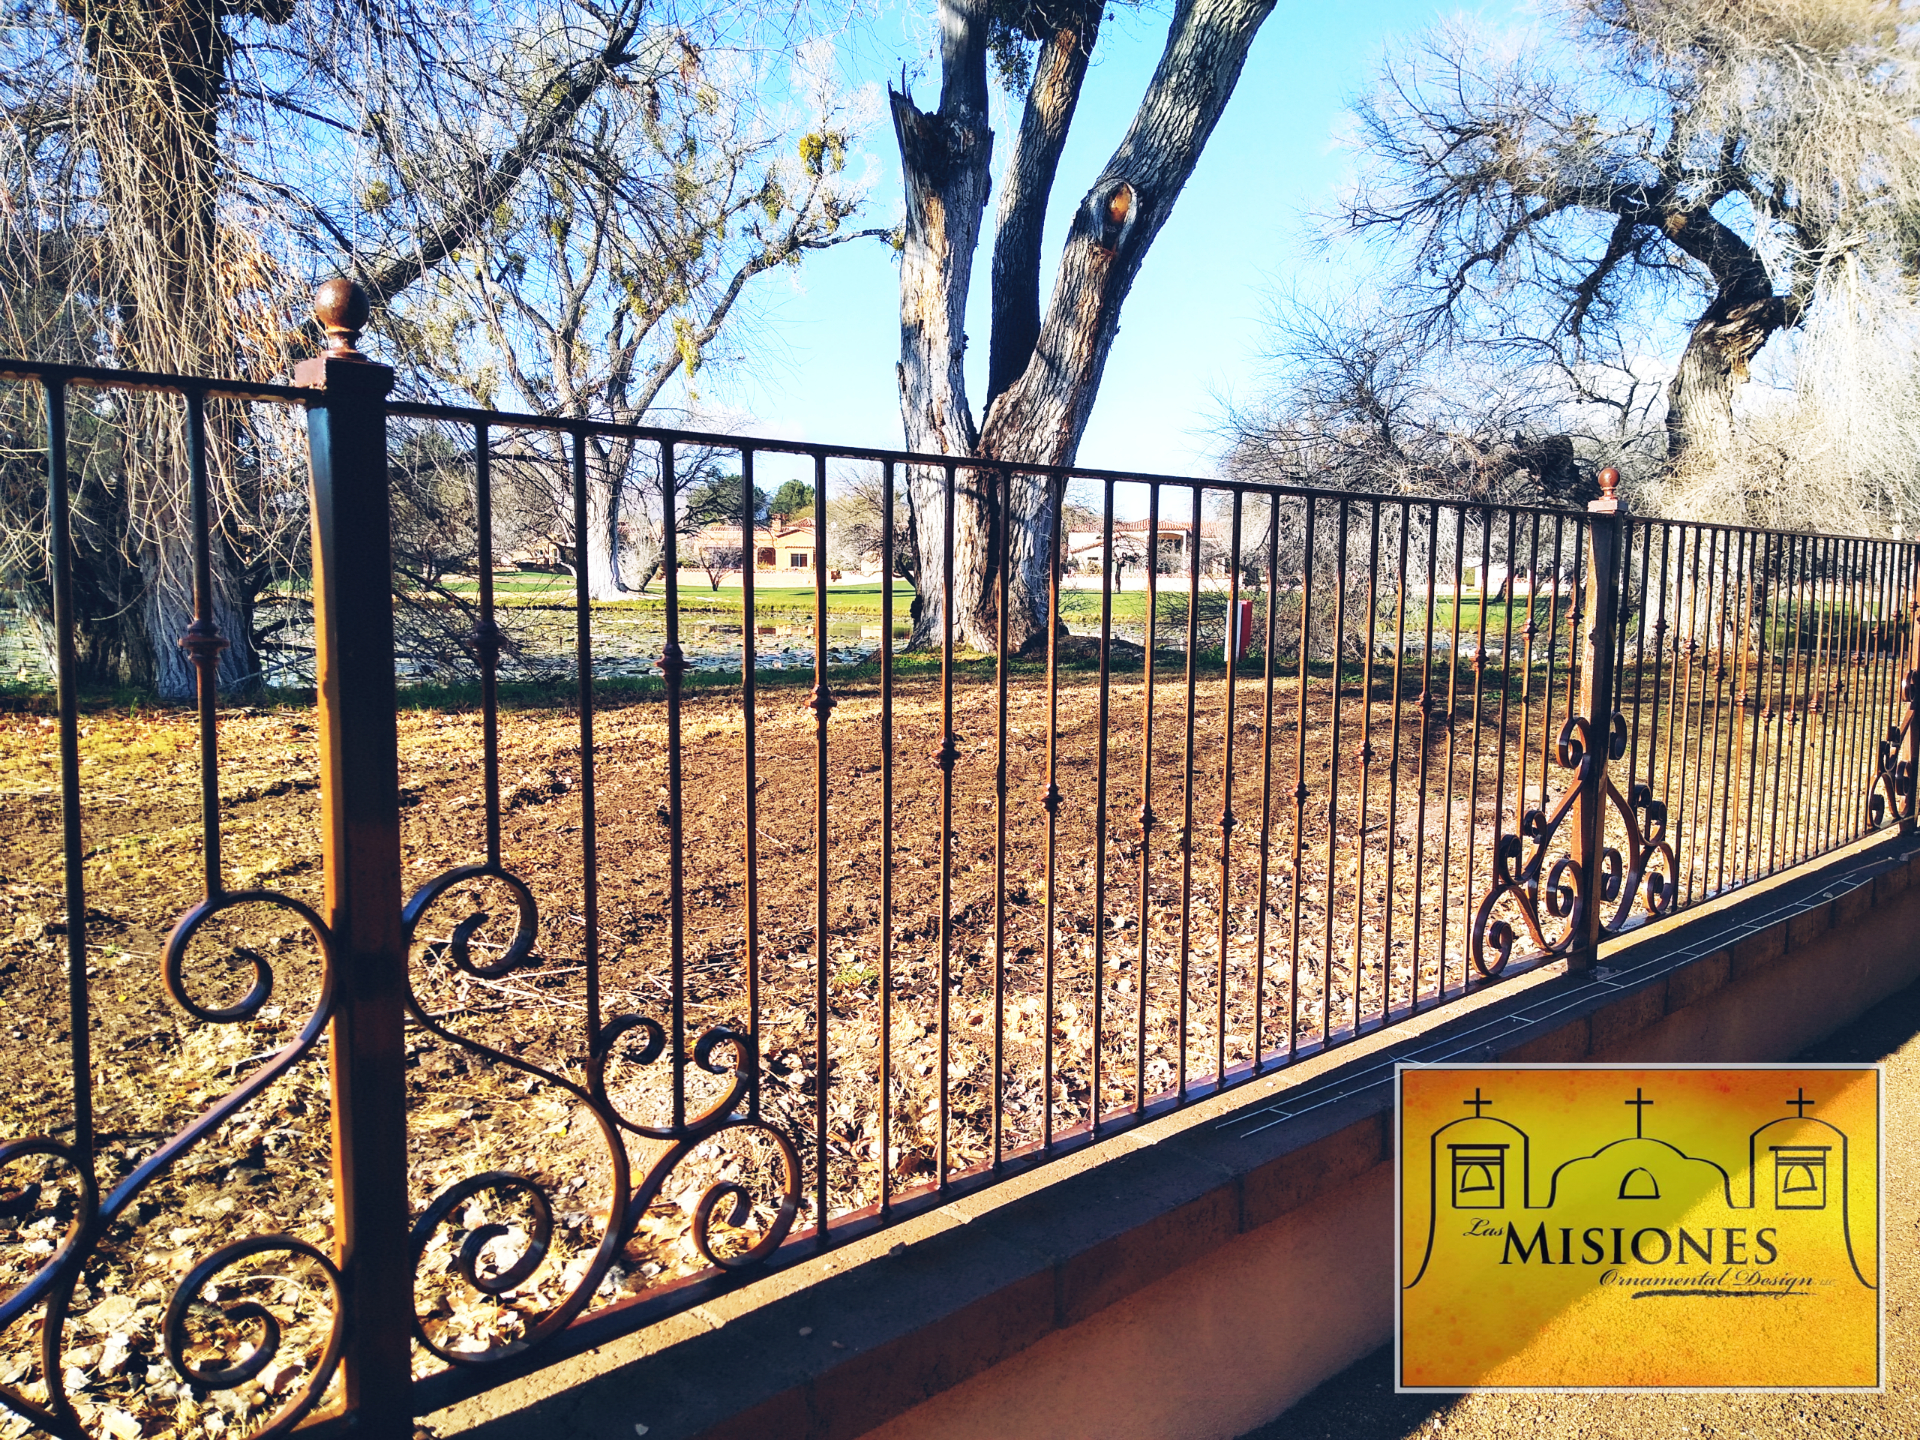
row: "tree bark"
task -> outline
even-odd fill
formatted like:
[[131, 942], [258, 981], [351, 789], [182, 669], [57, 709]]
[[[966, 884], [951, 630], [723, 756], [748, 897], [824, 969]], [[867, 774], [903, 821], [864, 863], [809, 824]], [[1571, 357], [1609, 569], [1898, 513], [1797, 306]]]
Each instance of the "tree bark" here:
[[[954, 629], [973, 649], [997, 648], [999, 579], [1005, 571], [1008, 645], [1021, 650], [1043, 641], [1047, 631], [1051, 517], [1061, 498], [1059, 484], [1020, 465], [1070, 465], [1077, 455], [1127, 293], [1231, 94], [1272, 0], [1181, 0], [1174, 10], [1166, 48], [1131, 126], [1074, 215], [1044, 316], [1037, 309], [1040, 232], [1055, 166], [1072, 115], [1098, 15], [1058, 26], [1044, 46], [1003, 195], [994, 276], [991, 379], [984, 423], [974, 430], [962, 370], [967, 287], [984, 201], [991, 136], [985, 130], [984, 13], [968, 0], [943, 0], [943, 91], [940, 111], [926, 116], [903, 94], [891, 95], [908, 191], [908, 220], [901, 276], [902, 336], [901, 397], [908, 446], [988, 463], [958, 468], [953, 585]], [[911, 521], [928, 576], [912, 643], [929, 644], [944, 627], [942, 474], [921, 469], [909, 479]]]
[[[224, 373], [232, 364], [217, 252], [217, 122], [230, 45], [220, 20], [226, 9], [245, 10], [278, 24], [291, 12], [278, 1], [223, 7], [197, 0], [178, 5], [64, 0], [81, 25], [95, 89], [91, 136], [110, 217], [106, 238], [116, 266], [115, 284], [125, 299], [124, 363], [149, 370], [186, 374]], [[128, 407], [127, 491], [133, 544], [145, 583], [144, 611], [154, 684], [162, 698], [185, 699], [195, 694], [195, 671], [177, 645], [193, 615], [193, 539], [189, 521], [187, 432], [174, 403], [141, 397]], [[244, 606], [232, 607], [235, 568], [218, 537], [211, 537], [216, 619], [228, 644], [218, 671], [223, 684], [255, 684], [258, 670]], [[209, 415], [209, 472], [217, 485], [223, 451]]]
[[1669, 464], [1678, 464], [1690, 451], [1721, 449], [1730, 443], [1733, 435], [1732, 401], [1736, 385], [1748, 379], [1750, 360], [1776, 331], [1797, 323], [1801, 307], [1793, 298], [1774, 295], [1772, 280], [1758, 252], [1704, 208], [1661, 213], [1656, 222], [1675, 247], [1706, 266], [1718, 286], [1715, 298], [1694, 326], [1669, 387], [1666, 426]]

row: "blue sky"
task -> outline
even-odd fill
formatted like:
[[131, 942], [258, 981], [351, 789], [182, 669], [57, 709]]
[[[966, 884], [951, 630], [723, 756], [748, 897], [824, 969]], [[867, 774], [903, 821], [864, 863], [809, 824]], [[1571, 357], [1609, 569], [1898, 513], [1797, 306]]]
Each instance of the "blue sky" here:
[[[1333, 198], [1350, 163], [1336, 142], [1347, 100], [1367, 85], [1388, 41], [1412, 36], [1461, 7], [1427, 0], [1283, 0], [1261, 30], [1235, 93], [1129, 298], [1079, 460], [1085, 465], [1176, 473], [1210, 472], [1222, 397], [1257, 393], [1263, 309], [1280, 284], [1316, 291], [1342, 262], [1303, 243], [1302, 216]], [[754, 337], [769, 359], [713, 396], [752, 413], [761, 432], [827, 442], [891, 446], [901, 443], [893, 368], [898, 356], [897, 273], [885, 245], [857, 242], [811, 258], [791, 283], [774, 276], [761, 297], [765, 325]], [[1049, 219], [1043, 298], [1067, 218], [1121, 137], [1164, 45], [1167, 6], [1119, 13], [1104, 24], [1061, 168]], [[880, 171], [863, 224], [889, 224], [900, 210], [900, 167], [884, 117], [866, 139]], [[969, 391], [977, 407], [984, 389], [987, 271], [991, 249], [991, 207], [972, 293]], [[873, 36], [913, 36], [913, 16], [890, 8], [874, 23]], [[896, 76], [901, 61], [915, 62], [911, 37], [890, 58], [868, 38], [861, 52]], [[1515, 17], [1525, 6], [1510, 0], [1474, 11], [1494, 24]], [[1018, 112], [996, 123], [996, 161], [1003, 157]], [[931, 105], [938, 77], [923, 66], [915, 100]]]

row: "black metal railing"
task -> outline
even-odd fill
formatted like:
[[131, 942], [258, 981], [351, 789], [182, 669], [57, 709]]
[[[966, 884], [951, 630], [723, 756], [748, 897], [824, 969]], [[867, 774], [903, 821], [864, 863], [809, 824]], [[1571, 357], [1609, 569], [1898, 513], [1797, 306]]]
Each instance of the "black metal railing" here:
[[[0, 361], [0, 376], [44, 397], [58, 791], [59, 908], [36, 955], [65, 967], [70, 1110], [17, 1117], [0, 1168], [0, 1405], [50, 1434], [289, 1429], [322, 1406], [386, 1435], [539, 1349], [555, 1355], [696, 1301], [735, 1276], [876, 1228], [1184, 1104], [1549, 962], [1591, 967], [1619, 932], [1831, 852], [1913, 812], [1914, 545], [1634, 518], [1611, 491], [1586, 512], [970, 461], [389, 401], [389, 372], [358, 357], [350, 294], [323, 310], [334, 345], [286, 388]], [[65, 416], [71, 392], [133, 385], [181, 397], [189, 432], [199, 795], [194, 841], [134, 876], [110, 865], [111, 805], [90, 800], [74, 654]], [[203, 412], [207, 398], [308, 410], [319, 815], [299, 812], [321, 869], [281, 885], [235, 882], [221, 845], [247, 802], [221, 789], [223, 727]], [[427, 602], [394, 576], [389, 470], [427, 455], [471, 505], [474, 582], [458, 599], [478, 695], [403, 721], [396, 688], [395, 612]], [[683, 577], [675, 502], [663, 501], [660, 604], [598, 605], [585, 556], [606, 515], [594, 476], [610, 455], [674, 497], [690, 457], [738, 461], [739, 620]], [[756, 566], [755, 480], [807, 479], [823, 521], [834, 481], [878, 481], [877, 627], [840, 641], [828, 544], [812, 545], [805, 596], [772, 601]], [[1013, 647], [1014, 568], [970, 617], [957, 516], [1034, 479], [1089, 487], [1098, 531], [1076, 543], [1054, 503], [1039, 642]], [[185, 907], [160, 956], [181, 1028], [178, 1066], [105, 1021], [129, 995], [89, 987], [117, 913], [157, 887]], [[496, 552], [502, 489], [560, 497], [572, 593], [502, 591]], [[137, 1095], [194, 1117], [171, 1134], [123, 1121]], [[916, 599], [938, 617], [902, 648], [895, 610]], [[571, 695], [507, 688], [570, 663]], [[915, 546], [897, 486], [913, 470], [923, 509]], [[966, 648], [984, 612], [998, 644]], [[919, 586], [895, 578], [911, 547]]]

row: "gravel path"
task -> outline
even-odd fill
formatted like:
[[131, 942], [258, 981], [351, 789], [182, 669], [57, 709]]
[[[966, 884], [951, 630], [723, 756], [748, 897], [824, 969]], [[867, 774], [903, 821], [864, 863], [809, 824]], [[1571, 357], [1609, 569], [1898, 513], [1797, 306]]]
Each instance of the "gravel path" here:
[[1382, 1348], [1321, 1386], [1297, 1406], [1241, 1440], [1699, 1440], [1798, 1440], [1802, 1437], [1911, 1437], [1920, 1440], [1920, 1312], [1920, 1099], [1920, 985], [1901, 993], [1797, 1058], [1816, 1061], [1887, 1062], [1884, 1128], [1886, 1139], [1887, 1392], [1881, 1395], [1778, 1393], [1716, 1394], [1538, 1394], [1396, 1395], [1392, 1389], [1392, 1347]]

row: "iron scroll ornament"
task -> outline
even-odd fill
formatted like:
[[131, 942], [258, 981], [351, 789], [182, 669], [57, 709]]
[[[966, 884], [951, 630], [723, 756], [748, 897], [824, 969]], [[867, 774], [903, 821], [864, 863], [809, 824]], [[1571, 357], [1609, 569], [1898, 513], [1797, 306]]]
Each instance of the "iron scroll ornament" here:
[[[743, 1269], [761, 1262], [781, 1246], [798, 1216], [802, 1171], [791, 1137], [754, 1115], [738, 1113], [758, 1063], [752, 1038], [722, 1026], [707, 1030], [692, 1047], [692, 1062], [707, 1074], [731, 1077], [720, 1096], [703, 1111], [678, 1125], [649, 1125], [622, 1114], [607, 1092], [606, 1071], [618, 1048], [640, 1041], [632, 1060], [649, 1066], [668, 1052], [667, 1029], [650, 1016], [613, 1016], [598, 1031], [584, 1084], [446, 1027], [419, 1001], [409, 971], [405, 1004], [415, 1024], [449, 1044], [527, 1074], [570, 1095], [593, 1117], [608, 1157], [611, 1192], [598, 1246], [558, 1301], [516, 1338], [484, 1349], [455, 1349], [431, 1333], [416, 1304], [412, 1327], [418, 1340], [444, 1363], [466, 1366], [484, 1365], [522, 1354], [563, 1330], [587, 1307], [672, 1172], [702, 1143], [726, 1131], [753, 1130], [771, 1139], [780, 1154], [781, 1180], [777, 1209], [761, 1236], [739, 1253], [723, 1253], [714, 1246], [713, 1223], [742, 1228], [750, 1218], [753, 1197], [742, 1184], [718, 1182], [702, 1193], [689, 1218], [690, 1236], [700, 1256], [719, 1269]], [[502, 1267], [484, 1267], [485, 1251], [511, 1233], [505, 1225], [484, 1223], [466, 1234], [452, 1264], [459, 1277], [480, 1294], [501, 1298], [529, 1283], [552, 1258], [554, 1200], [540, 1180], [518, 1171], [487, 1170], [458, 1181], [437, 1194], [413, 1224], [410, 1249], [417, 1278], [434, 1233], [480, 1196], [520, 1200], [531, 1214], [518, 1255]], [[472, 954], [472, 941], [491, 916], [477, 909], [452, 928], [443, 951], [457, 969], [479, 978], [498, 978], [530, 959], [538, 927], [538, 907], [525, 883], [502, 866], [485, 863], [455, 867], [425, 884], [403, 910], [404, 938], [411, 956], [424, 918], [437, 901], [463, 885], [489, 878], [508, 887], [515, 909], [515, 936], [498, 958], [481, 965]], [[636, 1185], [624, 1135], [669, 1143]], [[715, 1058], [721, 1049], [731, 1050], [731, 1064]]]
[[1908, 742], [1915, 730], [1916, 702], [1920, 702], [1920, 671], [1909, 670], [1903, 680], [1902, 693], [1906, 708], [1899, 724], [1891, 726], [1877, 747], [1875, 766], [1868, 799], [1870, 825], [1878, 828], [1890, 815], [1897, 820], [1909, 819], [1914, 815], [1916, 788], [1916, 769], [1914, 761], [1908, 758]]
[[[1554, 753], [1560, 767], [1575, 774], [1551, 812], [1533, 808], [1523, 815], [1519, 833], [1502, 833], [1494, 846], [1494, 881], [1477, 910], [1469, 945], [1475, 968], [1487, 979], [1502, 973], [1520, 936], [1509, 920], [1493, 918], [1500, 900], [1511, 895], [1527, 931], [1544, 958], [1566, 956], [1584, 931], [1590, 903], [1613, 904], [1612, 915], [1602, 920], [1602, 934], [1615, 934], [1625, 925], [1637, 897], [1650, 918], [1670, 912], [1676, 895], [1677, 855], [1667, 837], [1667, 808], [1644, 782], [1632, 782], [1625, 797], [1608, 777], [1603, 777], [1602, 794], [1619, 818], [1628, 840], [1625, 857], [1615, 845], [1603, 848], [1598, 869], [1598, 897], [1589, 897], [1581, 866], [1569, 852], [1546, 864], [1556, 838], [1573, 811], [1597, 761], [1590, 721], [1575, 715], [1563, 725]], [[1628, 736], [1624, 714], [1615, 710], [1609, 728], [1606, 757], [1617, 760], [1625, 754]], [[1534, 847], [1522, 864], [1523, 840]], [[1549, 922], [1562, 922], [1558, 933], [1549, 935]]]
[[[292, 911], [311, 931], [322, 961], [321, 985], [313, 1010], [292, 1040], [271, 1055], [239, 1085], [164, 1143], [102, 1199], [78, 1149], [40, 1136], [0, 1143], [0, 1172], [36, 1156], [62, 1164], [77, 1177], [77, 1211], [60, 1246], [26, 1282], [0, 1300], [0, 1334], [44, 1304], [40, 1347], [46, 1403], [36, 1403], [9, 1386], [0, 1386], [0, 1406], [63, 1440], [90, 1440], [67, 1390], [63, 1337], [81, 1272], [109, 1232], [146, 1189], [316, 1048], [335, 1009], [334, 946], [329, 928], [310, 907], [277, 891], [215, 893], [188, 911], [174, 927], [163, 950], [163, 973], [171, 996], [186, 1012], [208, 1023], [227, 1024], [253, 1020], [272, 997], [275, 977], [265, 956], [253, 955], [254, 981], [247, 995], [231, 1007], [204, 1006], [189, 994], [185, 979], [185, 955], [196, 934], [219, 913], [249, 904]], [[249, 1329], [250, 1352], [230, 1364], [201, 1365], [188, 1357], [192, 1316], [217, 1278], [254, 1255], [277, 1254], [311, 1263], [327, 1291], [332, 1320], [307, 1370], [307, 1383], [277, 1408], [252, 1439], [286, 1435], [314, 1408], [332, 1381], [345, 1340], [342, 1277], [331, 1258], [309, 1243], [287, 1234], [261, 1234], [229, 1243], [192, 1266], [170, 1292], [159, 1334], [163, 1354], [181, 1380], [208, 1390], [232, 1390], [255, 1378], [275, 1359], [284, 1340], [280, 1323], [268, 1308], [250, 1300], [227, 1304], [221, 1315], [227, 1327]], [[31, 1182], [9, 1197], [17, 1208], [35, 1206], [42, 1191]]]

